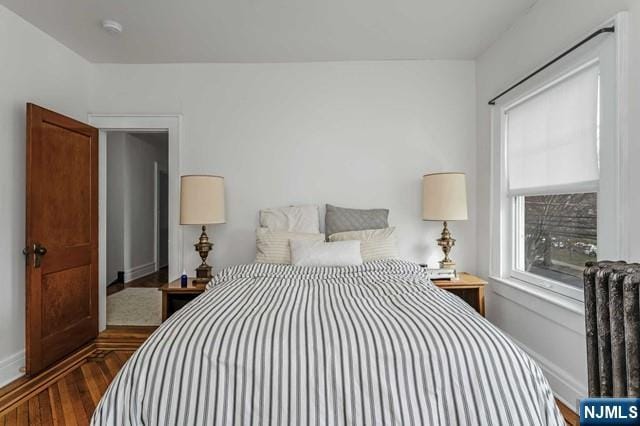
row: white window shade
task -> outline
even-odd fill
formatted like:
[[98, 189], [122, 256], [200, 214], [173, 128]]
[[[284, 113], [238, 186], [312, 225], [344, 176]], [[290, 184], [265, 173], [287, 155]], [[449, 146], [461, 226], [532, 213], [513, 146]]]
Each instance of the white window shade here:
[[562, 80], [507, 110], [507, 163], [509, 191], [512, 195], [532, 193], [554, 187], [583, 186], [587, 189], [594, 188], [599, 178], [598, 145], [598, 83], [599, 69], [597, 65], [592, 65]]

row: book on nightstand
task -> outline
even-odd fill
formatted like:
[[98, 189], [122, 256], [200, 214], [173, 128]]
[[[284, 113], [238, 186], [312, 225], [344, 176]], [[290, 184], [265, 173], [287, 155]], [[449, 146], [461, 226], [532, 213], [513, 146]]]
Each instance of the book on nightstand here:
[[457, 280], [457, 274], [455, 269], [446, 269], [442, 268], [436, 269], [429, 269], [426, 264], [421, 264], [430, 280]]

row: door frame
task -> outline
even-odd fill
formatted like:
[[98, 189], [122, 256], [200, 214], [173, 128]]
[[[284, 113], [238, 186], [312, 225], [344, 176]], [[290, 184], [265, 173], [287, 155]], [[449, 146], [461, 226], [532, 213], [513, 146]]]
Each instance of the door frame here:
[[182, 114], [159, 115], [133, 114], [88, 114], [88, 121], [90, 125], [99, 129], [99, 277], [99, 326], [100, 332], [106, 328], [106, 289], [107, 285], [106, 266], [106, 226], [107, 204], [106, 196], [107, 174], [107, 151], [106, 147], [108, 131], [125, 131], [137, 132], [146, 131], [151, 132], [164, 131], [168, 132], [168, 200], [169, 228], [168, 233], [169, 281], [177, 278], [181, 269], [183, 239], [182, 232], [179, 222], [179, 206], [180, 164], [179, 157], [182, 134]]
[[159, 234], [160, 236], [159, 227], [159, 183], [159, 165], [157, 161], [154, 161], [154, 186], [153, 190], [154, 194], [154, 210], [153, 214], [154, 220], [154, 238], [153, 243], [154, 257], [153, 255], [154, 262], [155, 272], [159, 271], [160, 267], [159, 262]]
[[[168, 172], [159, 168], [159, 164], [156, 160], [154, 163], [154, 263], [156, 272], [162, 268], [168, 266], [167, 264], [161, 264], [160, 259], [160, 247], [159, 245], [161, 240], [160, 236], [161, 232], [160, 214], [161, 206], [160, 200], [161, 192], [160, 184], [162, 175], [167, 174], [167, 184], [168, 182]], [[167, 202], [168, 200], [168, 193], [167, 195]]]

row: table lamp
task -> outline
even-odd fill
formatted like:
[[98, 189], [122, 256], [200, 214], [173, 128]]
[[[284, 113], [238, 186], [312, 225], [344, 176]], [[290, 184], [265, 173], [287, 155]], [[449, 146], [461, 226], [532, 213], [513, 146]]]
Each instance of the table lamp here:
[[212, 267], [205, 262], [213, 245], [209, 240], [206, 231], [206, 225], [225, 223], [224, 178], [219, 176], [203, 175], [187, 175], [181, 177], [180, 208], [180, 225], [202, 225], [202, 232], [197, 243], [193, 245], [203, 261], [196, 271], [196, 277], [193, 282], [198, 285], [206, 284], [212, 279]]
[[437, 241], [444, 254], [444, 258], [439, 262], [440, 268], [451, 269], [455, 269], [455, 262], [449, 258], [449, 254], [456, 241], [452, 236], [448, 228], [448, 221], [464, 220], [468, 220], [465, 173], [438, 173], [428, 174], [423, 176], [423, 220], [434, 221], [443, 221], [443, 229], [440, 237]]

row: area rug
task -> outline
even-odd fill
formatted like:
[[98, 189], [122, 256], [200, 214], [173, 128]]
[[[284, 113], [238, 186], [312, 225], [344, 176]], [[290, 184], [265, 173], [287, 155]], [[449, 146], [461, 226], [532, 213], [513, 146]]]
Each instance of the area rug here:
[[161, 324], [161, 315], [162, 293], [156, 288], [135, 288], [131, 287], [118, 292], [107, 297], [107, 325], [128, 325], [151, 326]]

